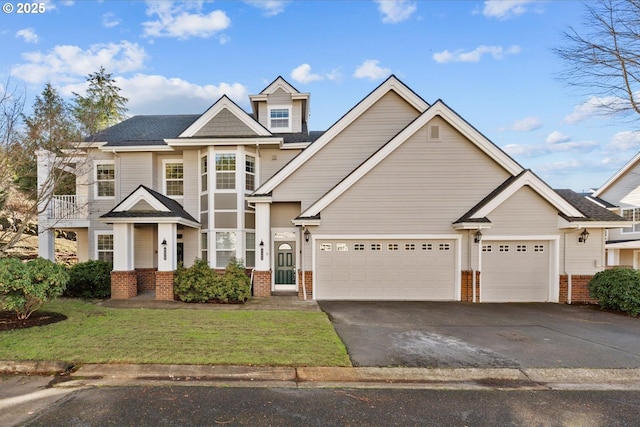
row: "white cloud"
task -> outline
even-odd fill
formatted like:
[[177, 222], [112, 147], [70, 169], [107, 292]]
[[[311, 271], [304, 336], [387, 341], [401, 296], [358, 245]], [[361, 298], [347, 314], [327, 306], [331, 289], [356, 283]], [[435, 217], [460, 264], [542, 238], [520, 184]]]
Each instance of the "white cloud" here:
[[544, 146], [539, 144], [507, 144], [501, 148], [508, 154], [515, 157], [532, 157], [548, 153], [548, 149]]
[[447, 50], [437, 53], [433, 53], [432, 58], [438, 63], [461, 62], [479, 62], [484, 55], [489, 55], [495, 59], [499, 60], [505, 56], [520, 53], [521, 49], [519, 46], [515, 45], [506, 48], [499, 46], [486, 46], [482, 45], [471, 51], [458, 50], [451, 52]]
[[285, 8], [289, 1], [273, 0], [245, 0], [245, 3], [260, 9], [263, 10], [265, 16], [275, 16], [283, 12]]
[[391, 69], [385, 68], [379, 66], [379, 60], [365, 60], [362, 64], [357, 67], [355, 71], [353, 76], [356, 78], [364, 78], [368, 79], [373, 80], [384, 78], [391, 74]]
[[572, 124], [592, 118], [598, 117], [627, 109], [629, 105], [629, 102], [621, 98], [609, 96], [610, 97], [602, 97], [592, 96], [585, 102], [575, 107], [573, 112], [564, 118], [565, 123]]
[[378, 9], [383, 17], [382, 19], [383, 23], [388, 23], [395, 24], [407, 20], [417, 10], [417, 6], [414, 1], [404, 0], [375, 0], [378, 4]]
[[546, 174], [563, 175], [573, 173], [577, 171], [586, 169], [588, 166], [582, 161], [575, 159], [570, 160], [553, 162], [546, 163], [538, 166], [537, 169], [540, 173]]
[[526, 132], [535, 130], [541, 128], [543, 124], [539, 117], [534, 116], [530, 116], [516, 121], [509, 126], [509, 130], [521, 132]]
[[103, 27], [108, 28], [112, 28], [117, 26], [120, 25], [121, 21], [114, 13], [110, 12], [103, 14], [102, 19], [102, 23]]
[[533, 2], [532, 0], [486, 0], [484, 3], [484, 7], [482, 12], [485, 17], [492, 18], [496, 18], [500, 20], [503, 20], [515, 17], [521, 15], [527, 11], [526, 5]]
[[546, 140], [547, 143], [552, 144], [566, 143], [566, 142], [570, 141], [571, 138], [569, 136], [565, 135], [558, 131], [554, 131], [550, 134], [549, 134]]
[[295, 68], [290, 74], [291, 77], [294, 81], [305, 84], [310, 83], [314, 81], [327, 80], [338, 80], [341, 76], [340, 72], [336, 69], [332, 70], [331, 72], [323, 74], [316, 74], [311, 72], [311, 66], [305, 63]]
[[502, 147], [503, 150], [514, 157], [534, 157], [546, 155], [554, 153], [571, 152], [587, 153], [592, 151], [597, 148], [599, 144], [593, 141], [568, 142], [549, 143], [548, 138], [546, 143], [532, 144], [508, 144]]
[[85, 50], [77, 46], [69, 45], [63, 45], [55, 46], [51, 51], [44, 53], [38, 51], [21, 54], [26, 63], [18, 65], [12, 69], [12, 75], [29, 83], [40, 84], [49, 81], [53, 83], [60, 82], [73, 82], [80, 76], [84, 77], [90, 73], [95, 72], [102, 66], [110, 73], [116, 73], [136, 71], [142, 69], [146, 58], [146, 52], [137, 44], [123, 41], [119, 43], [98, 44], [92, 45]]
[[29, 27], [30, 28], [25, 28], [17, 31], [15, 35], [16, 38], [23, 38], [25, 42], [30, 43], [34, 43], [34, 44], [38, 43], [39, 39], [38, 36], [33, 28]]
[[231, 21], [224, 11], [218, 10], [213, 11], [207, 14], [201, 13], [202, 2], [182, 2], [160, 1], [147, 1], [147, 16], [157, 16], [157, 20], [143, 22], [144, 31], [144, 35], [150, 37], [165, 37], [176, 38], [184, 40], [193, 37], [208, 38], [230, 27]]
[[612, 138], [611, 142], [608, 144], [608, 148], [618, 151], [631, 151], [629, 150], [637, 151], [640, 147], [640, 131], [623, 131], [615, 134]]
[[121, 94], [129, 99], [128, 107], [130, 115], [141, 114], [169, 114], [202, 113], [219, 98], [224, 94], [240, 105], [246, 105], [248, 96], [248, 89], [240, 83], [220, 83], [216, 85], [198, 85], [179, 78], [169, 78], [159, 75], [137, 74], [130, 78], [117, 78], [116, 83], [122, 90]]

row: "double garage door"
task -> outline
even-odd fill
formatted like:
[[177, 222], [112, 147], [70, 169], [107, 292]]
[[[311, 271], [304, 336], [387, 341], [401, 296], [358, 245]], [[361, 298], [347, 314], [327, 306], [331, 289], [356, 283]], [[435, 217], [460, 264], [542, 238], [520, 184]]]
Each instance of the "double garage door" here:
[[456, 256], [455, 239], [429, 240], [412, 239], [388, 240], [363, 239], [361, 240], [316, 240], [315, 252], [316, 256], [315, 285], [315, 297], [320, 300], [333, 299], [366, 300], [455, 300]]
[[[316, 262], [314, 276], [315, 298], [321, 300], [337, 299], [348, 300], [457, 300], [461, 297], [456, 292], [456, 258], [457, 248], [455, 239], [412, 240], [333, 239], [315, 241], [315, 254]], [[549, 241], [532, 241], [483, 241], [481, 250], [482, 264], [480, 298], [481, 302], [549, 302], [551, 253]]]

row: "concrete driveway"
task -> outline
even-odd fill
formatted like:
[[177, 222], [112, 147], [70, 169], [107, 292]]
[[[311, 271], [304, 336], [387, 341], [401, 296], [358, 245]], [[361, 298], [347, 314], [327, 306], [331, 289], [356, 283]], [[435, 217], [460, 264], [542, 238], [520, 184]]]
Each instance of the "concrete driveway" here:
[[354, 366], [392, 366], [453, 368], [458, 367], [502, 368], [640, 368], [640, 319], [601, 311], [595, 307], [554, 304], [477, 304], [453, 302], [379, 302], [319, 301], [320, 306], [328, 315], [346, 346]]

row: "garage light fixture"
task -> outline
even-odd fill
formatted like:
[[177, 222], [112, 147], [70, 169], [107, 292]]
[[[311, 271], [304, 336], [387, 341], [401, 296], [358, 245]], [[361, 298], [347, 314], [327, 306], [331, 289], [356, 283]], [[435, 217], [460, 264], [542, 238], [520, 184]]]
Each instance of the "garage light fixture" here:
[[480, 243], [482, 238], [482, 234], [480, 230], [478, 230], [475, 234], [474, 239], [474, 243], [478, 244], [479, 243]]
[[310, 232], [308, 229], [305, 229], [304, 235], [305, 241], [306, 242], [308, 243], [310, 238], [311, 233]]
[[578, 242], [581, 243], [586, 243], [587, 240], [589, 236], [589, 233], [586, 228], [580, 234], [578, 238]]

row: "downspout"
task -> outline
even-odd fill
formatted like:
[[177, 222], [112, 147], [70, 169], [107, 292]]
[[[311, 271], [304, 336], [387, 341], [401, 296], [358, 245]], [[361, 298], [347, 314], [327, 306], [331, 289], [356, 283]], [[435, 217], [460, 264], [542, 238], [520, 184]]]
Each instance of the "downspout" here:
[[565, 238], [563, 251], [564, 255], [563, 256], [564, 260], [563, 267], [564, 272], [567, 276], [567, 304], [571, 304], [572, 298], [572, 276], [567, 270], [567, 250], [568, 236], [569, 232], [564, 232], [564, 238]]
[[472, 303], [476, 303], [476, 275], [475, 271], [473, 267], [473, 240], [472, 231], [474, 230], [469, 230], [468, 237], [469, 244], [468, 253], [468, 257], [469, 267], [471, 271], [472, 275]]
[[303, 231], [300, 235], [300, 239], [301, 245], [300, 243], [301, 251], [301, 259], [302, 269], [301, 267], [302, 277], [303, 299], [307, 300], [306, 286], [305, 275], [305, 261], [304, 254], [305, 256], [304, 247], [305, 244], [304, 239], [305, 239], [304, 234], [304, 230], [306, 230], [306, 226], [302, 226], [301, 231]]

